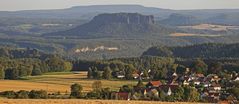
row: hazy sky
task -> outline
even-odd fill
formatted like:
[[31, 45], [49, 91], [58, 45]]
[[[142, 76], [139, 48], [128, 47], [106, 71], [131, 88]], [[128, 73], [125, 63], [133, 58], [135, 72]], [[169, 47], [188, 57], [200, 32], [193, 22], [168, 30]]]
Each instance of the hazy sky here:
[[0, 11], [8, 11], [23, 10], [42, 9], [51, 9], [68, 8], [73, 6], [88, 5], [98, 5], [117, 4], [138, 4], [146, 6], [163, 8], [170, 9], [226, 9], [239, 8], [239, 0], [0, 0]]

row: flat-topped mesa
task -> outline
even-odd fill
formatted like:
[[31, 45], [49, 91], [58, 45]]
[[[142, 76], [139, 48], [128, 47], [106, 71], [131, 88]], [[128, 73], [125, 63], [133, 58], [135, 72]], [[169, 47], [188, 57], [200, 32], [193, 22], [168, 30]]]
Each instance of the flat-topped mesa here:
[[134, 24], [154, 24], [154, 16], [152, 15], [143, 15], [136, 13], [113, 13], [111, 14], [101, 14], [97, 16], [95, 16], [91, 22], [95, 22], [99, 24], [100, 22], [100, 24], [115, 23], [119, 23]]

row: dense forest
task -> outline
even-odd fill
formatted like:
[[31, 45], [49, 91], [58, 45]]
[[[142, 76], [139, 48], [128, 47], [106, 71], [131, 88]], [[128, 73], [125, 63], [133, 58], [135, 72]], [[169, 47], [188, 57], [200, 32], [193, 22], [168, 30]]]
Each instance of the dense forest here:
[[64, 60], [60, 57], [56, 55], [46, 54], [35, 49], [15, 49], [5, 48], [1, 48], [0, 51], [0, 79], [18, 79], [25, 76], [30, 76], [30, 75], [34, 76], [37, 75], [41, 75], [42, 73], [51, 72], [56, 72], [68, 70], [71, 70], [71, 63]]
[[239, 49], [239, 45], [238, 43], [234, 44], [221, 44], [211, 43], [207, 43], [205, 44], [193, 45], [189, 46], [173, 47], [166, 47], [162, 46], [156, 47], [152, 47], [145, 52], [144, 51], [143, 56], [157, 56], [168, 57], [173, 56], [171, 57], [188, 58], [239, 58], [239, 53], [238, 55]]

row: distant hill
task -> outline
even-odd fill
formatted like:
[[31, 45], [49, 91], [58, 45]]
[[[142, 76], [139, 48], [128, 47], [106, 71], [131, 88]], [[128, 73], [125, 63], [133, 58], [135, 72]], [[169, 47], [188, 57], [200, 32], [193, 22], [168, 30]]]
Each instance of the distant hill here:
[[205, 20], [205, 21], [209, 23], [220, 24], [228, 24], [235, 25], [239, 25], [239, 19], [238, 21], [239, 15], [237, 14], [230, 14], [223, 13], [219, 14], [215, 16], [209, 18]]
[[[98, 14], [107, 13], [117, 13], [121, 12], [134, 13], [138, 13], [146, 15], [154, 15], [156, 20], [162, 20], [175, 15], [170, 15], [175, 13], [178, 14], [189, 16], [193, 16], [201, 19], [210, 21], [214, 21], [214, 23], [222, 23], [227, 24], [231, 23], [239, 25], [238, 21], [237, 23], [234, 22], [238, 20], [237, 18], [239, 15], [239, 10], [237, 9], [215, 9], [195, 10], [174, 10], [166, 9], [151, 7], [146, 7], [139, 5], [93, 5], [91, 6], [77, 6], [70, 8], [62, 9], [42, 10], [32, 10], [16, 11], [12, 12], [4, 11], [0, 11], [0, 18], [4, 17], [19, 18], [46, 18], [50, 19], [54, 18], [61, 19], [79, 19], [83, 20], [87, 19], [89, 20], [98, 15]], [[232, 18], [224, 18], [223, 15], [229, 17], [234, 17]], [[172, 20], [175, 21], [177, 20]]]
[[156, 25], [155, 23], [154, 16], [150, 15], [142, 15], [138, 13], [113, 13], [111, 14], [101, 14], [97, 16], [96, 16], [88, 23], [81, 25], [69, 30], [52, 33], [46, 34], [43, 35], [46, 36], [77, 36], [83, 38], [93, 38], [112, 37], [120, 37], [139, 36], [144, 36], [156, 34], [169, 33], [171, 32], [171, 30], [161, 26]]
[[90, 19], [99, 14], [106, 13], [115, 13], [124, 12], [133, 13], [152, 14], [156, 14], [160, 13], [162, 15], [159, 17], [167, 17], [172, 10], [166, 9], [157, 8], [151, 7], [146, 7], [139, 5], [93, 5], [91, 6], [77, 6], [70, 8], [62, 9], [44, 10], [28, 10], [12, 12], [4, 11], [0, 12], [0, 17], [13, 17], [32, 18], [52, 18], [71, 19], [80, 19], [78, 18], [85, 19]]
[[159, 21], [160, 24], [171, 25], [175, 26], [182, 25], [180, 26], [186, 25], [190, 25], [197, 24], [201, 22], [201, 20], [194, 16], [182, 14], [172, 13], [174, 14], [172, 14], [166, 19]]
[[211, 43], [209, 44], [203, 44], [195, 45], [180, 47], [161, 47], [163, 46], [156, 47], [152, 47], [148, 49], [148, 50], [144, 52], [142, 56], [162, 56], [166, 57], [170, 56], [182, 58], [239, 58], [239, 45], [238, 43], [232, 44], [221, 44]]

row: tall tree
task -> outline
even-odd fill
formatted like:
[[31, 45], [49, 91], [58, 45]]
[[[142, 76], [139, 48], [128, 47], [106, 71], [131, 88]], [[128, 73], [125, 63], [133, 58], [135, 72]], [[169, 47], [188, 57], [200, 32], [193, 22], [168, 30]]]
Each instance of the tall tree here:
[[112, 72], [110, 68], [111, 67], [105, 67], [103, 74], [103, 78], [105, 79], [109, 79], [107, 80], [111, 79], [112, 75], [111, 76]]
[[222, 64], [218, 62], [214, 62], [209, 65], [208, 73], [211, 74], [218, 74], [222, 69]]
[[134, 77], [132, 75], [135, 69], [133, 65], [131, 64], [127, 65], [126, 66], [126, 71], [125, 69], [126, 74], [125, 72], [126, 76], [125, 74], [126, 79], [132, 79]]
[[93, 75], [92, 69], [90, 67], [87, 73], [87, 78], [91, 79]]
[[189, 86], [185, 86], [187, 87], [184, 87], [184, 99], [187, 101], [191, 102], [195, 102], [199, 101], [200, 97], [200, 95], [197, 90], [197, 89], [194, 88]]
[[203, 60], [199, 59], [197, 59], [192, 65], [193, 71], [197, 73], [203, 74], [207, 74], [206, 73], [208, 69], [208, 66]]

